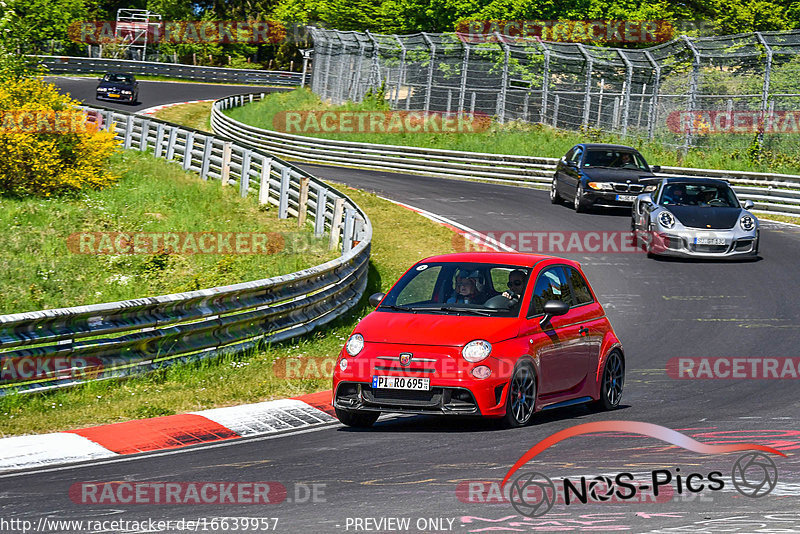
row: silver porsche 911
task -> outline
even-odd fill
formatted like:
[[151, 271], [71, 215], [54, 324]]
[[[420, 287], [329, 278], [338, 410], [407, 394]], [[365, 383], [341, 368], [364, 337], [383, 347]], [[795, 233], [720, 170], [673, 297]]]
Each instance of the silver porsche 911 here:
[[753, 208], [753, 202], [749, 200], [742, 204], [729, 184], [723, 180], [704, 178], [671, 177], [655, 181], [656, 191], [638, 195], [633, 207], [631, 225], [639, 243], [644, 247], [649, 256], [658, 255], [713, 258], [723, 258], [758, 257], [759, 221], [749, 210]]

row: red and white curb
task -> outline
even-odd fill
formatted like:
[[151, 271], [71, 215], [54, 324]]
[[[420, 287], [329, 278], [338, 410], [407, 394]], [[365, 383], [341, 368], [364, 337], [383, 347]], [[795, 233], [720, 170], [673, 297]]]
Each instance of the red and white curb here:
[[328, 424], [336, 422], [330, 402], [331, 392], [327, 391], [299, 397], [148, 419], [130, 421], [49, 434], [21, 436], [0, 439], [0, 472], [24, 470], [146, 452], [174, 449], [192, 445], [270, 434]]
[[197, 100], [165, 104], [151, 107], [137, 112], [136, 115], [144, 115], [153, 116], [156, 112], [172, 107], [187, 104], [213, 102], [213, 99], [207, 99], [205, 100]]

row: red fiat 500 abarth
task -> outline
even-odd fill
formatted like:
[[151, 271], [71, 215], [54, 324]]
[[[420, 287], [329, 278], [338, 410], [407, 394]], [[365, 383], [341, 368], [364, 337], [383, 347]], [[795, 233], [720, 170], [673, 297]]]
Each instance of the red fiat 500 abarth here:
[[378, 308], [359, 322], [339, 355], [333, 378], [333, 404], [341, 423], [352, 426], [370, 426], [382, 412], [483, 416], [503, 419], [508, 426], [528, 425], [534, 412], [547, 408], [594, 401], [600, 408], [613, 409], [619, 404], [624, 384], [625, 363], [623, 349], [578, 263], [560, 258], [520, 253], [462, 253], [431, 257], [417, 263], [403, 275], [388, 293], [371, 295], [370, 303]]

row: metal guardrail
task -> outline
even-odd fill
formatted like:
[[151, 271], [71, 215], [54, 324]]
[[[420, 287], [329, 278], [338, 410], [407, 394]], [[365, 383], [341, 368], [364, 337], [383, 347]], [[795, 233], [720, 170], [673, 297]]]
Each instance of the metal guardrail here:
[[[279, 218], [297, 217], [301, 226], [306, 219], [312, 223], [316, 237], [328, 232], [331, 250], [341, 248], [342, 256], [321, 265], [278, 277], [189, 292], [109, 303], [4, 315], [0, 315], [0, 369], [20, 369], [38, 376], [15, 376], [15, 380], [0, 381], [0, 395], [12, 391], [41, 390], [67, 386], [91, 380], [131, 375], [175, 363], [239, 352], [304, 334], [338, 317], [354, 307], [366, 288], [372, 233], [370, 219], [351, 199], [300, 169], [265, 152], [248, 148], [228, 139], [154, 119], [104, 108], [83, 108], [104, 114], [104, 125], [116, 124], [115, 132], [124, 149], [152, 150], [155, 156], [180, 163], [184, 169], [197, 172], [203, 180], [214, 179], [238, 189], [242, 197], [256, 193], [260, 203], [276, 205]], [[36, 366], [59, 360], [59, 369], [39, 377]]]
[[[266, 150], [286, 158], [309, 163], [355, 167], [374, 170], [401, 172], [448, 178], [477, 180], [511, 185], [542, 188], [550, 186], [558, 158], [466, 152], [448, 150], [364, 143], [316, 138], [284, 133], [255, 127], [235, 120], [225, 114], [225, 110], [263, 99], [266, 93], [252, 93], [224, 98], [215, 102], [212, 107], [211, 122], [214, 131], [256, 148]], [[800, 217], [800, 176], [793, 175], [721, 170], [699, 169], [676, 167], [663, 167], [659, 176], [694, 176], [722, 178], [731, 182], [742, 200], [754, 200], [757, 211]]]
[[232, 82], [248, 84], [303, 86], [308, 81], [302, 73], [248, 69], [241, 69], [188, 65], [173, 63], [150, 62], [114, 59], [59, 56], [35, 56], [52, 74], [84, 74], [114, 72], [121, 72], [139, 75], [161, 76], [210, 82]]

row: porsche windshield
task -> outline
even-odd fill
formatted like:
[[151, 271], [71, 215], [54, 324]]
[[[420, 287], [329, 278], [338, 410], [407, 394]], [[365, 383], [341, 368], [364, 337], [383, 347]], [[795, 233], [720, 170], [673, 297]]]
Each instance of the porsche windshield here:
[[732, 189], [727, 184], [699, 183], [669, 183], [664, 186], [659, 203], [664, 206], [687, 206], [710, 207], [725, 207], [734, 208], [740, 206], [738, 199]]
[[423, 263], [416, 266], [404, 275], [386, 297], [379, 308], [383, 311], [394, 311], [410, 313], [436, 313], [466, 315], [511, 317], [519, 314], [521, 299], [528, 281], [531, 269], [526, 267], [481, 263], [449, 263]]

